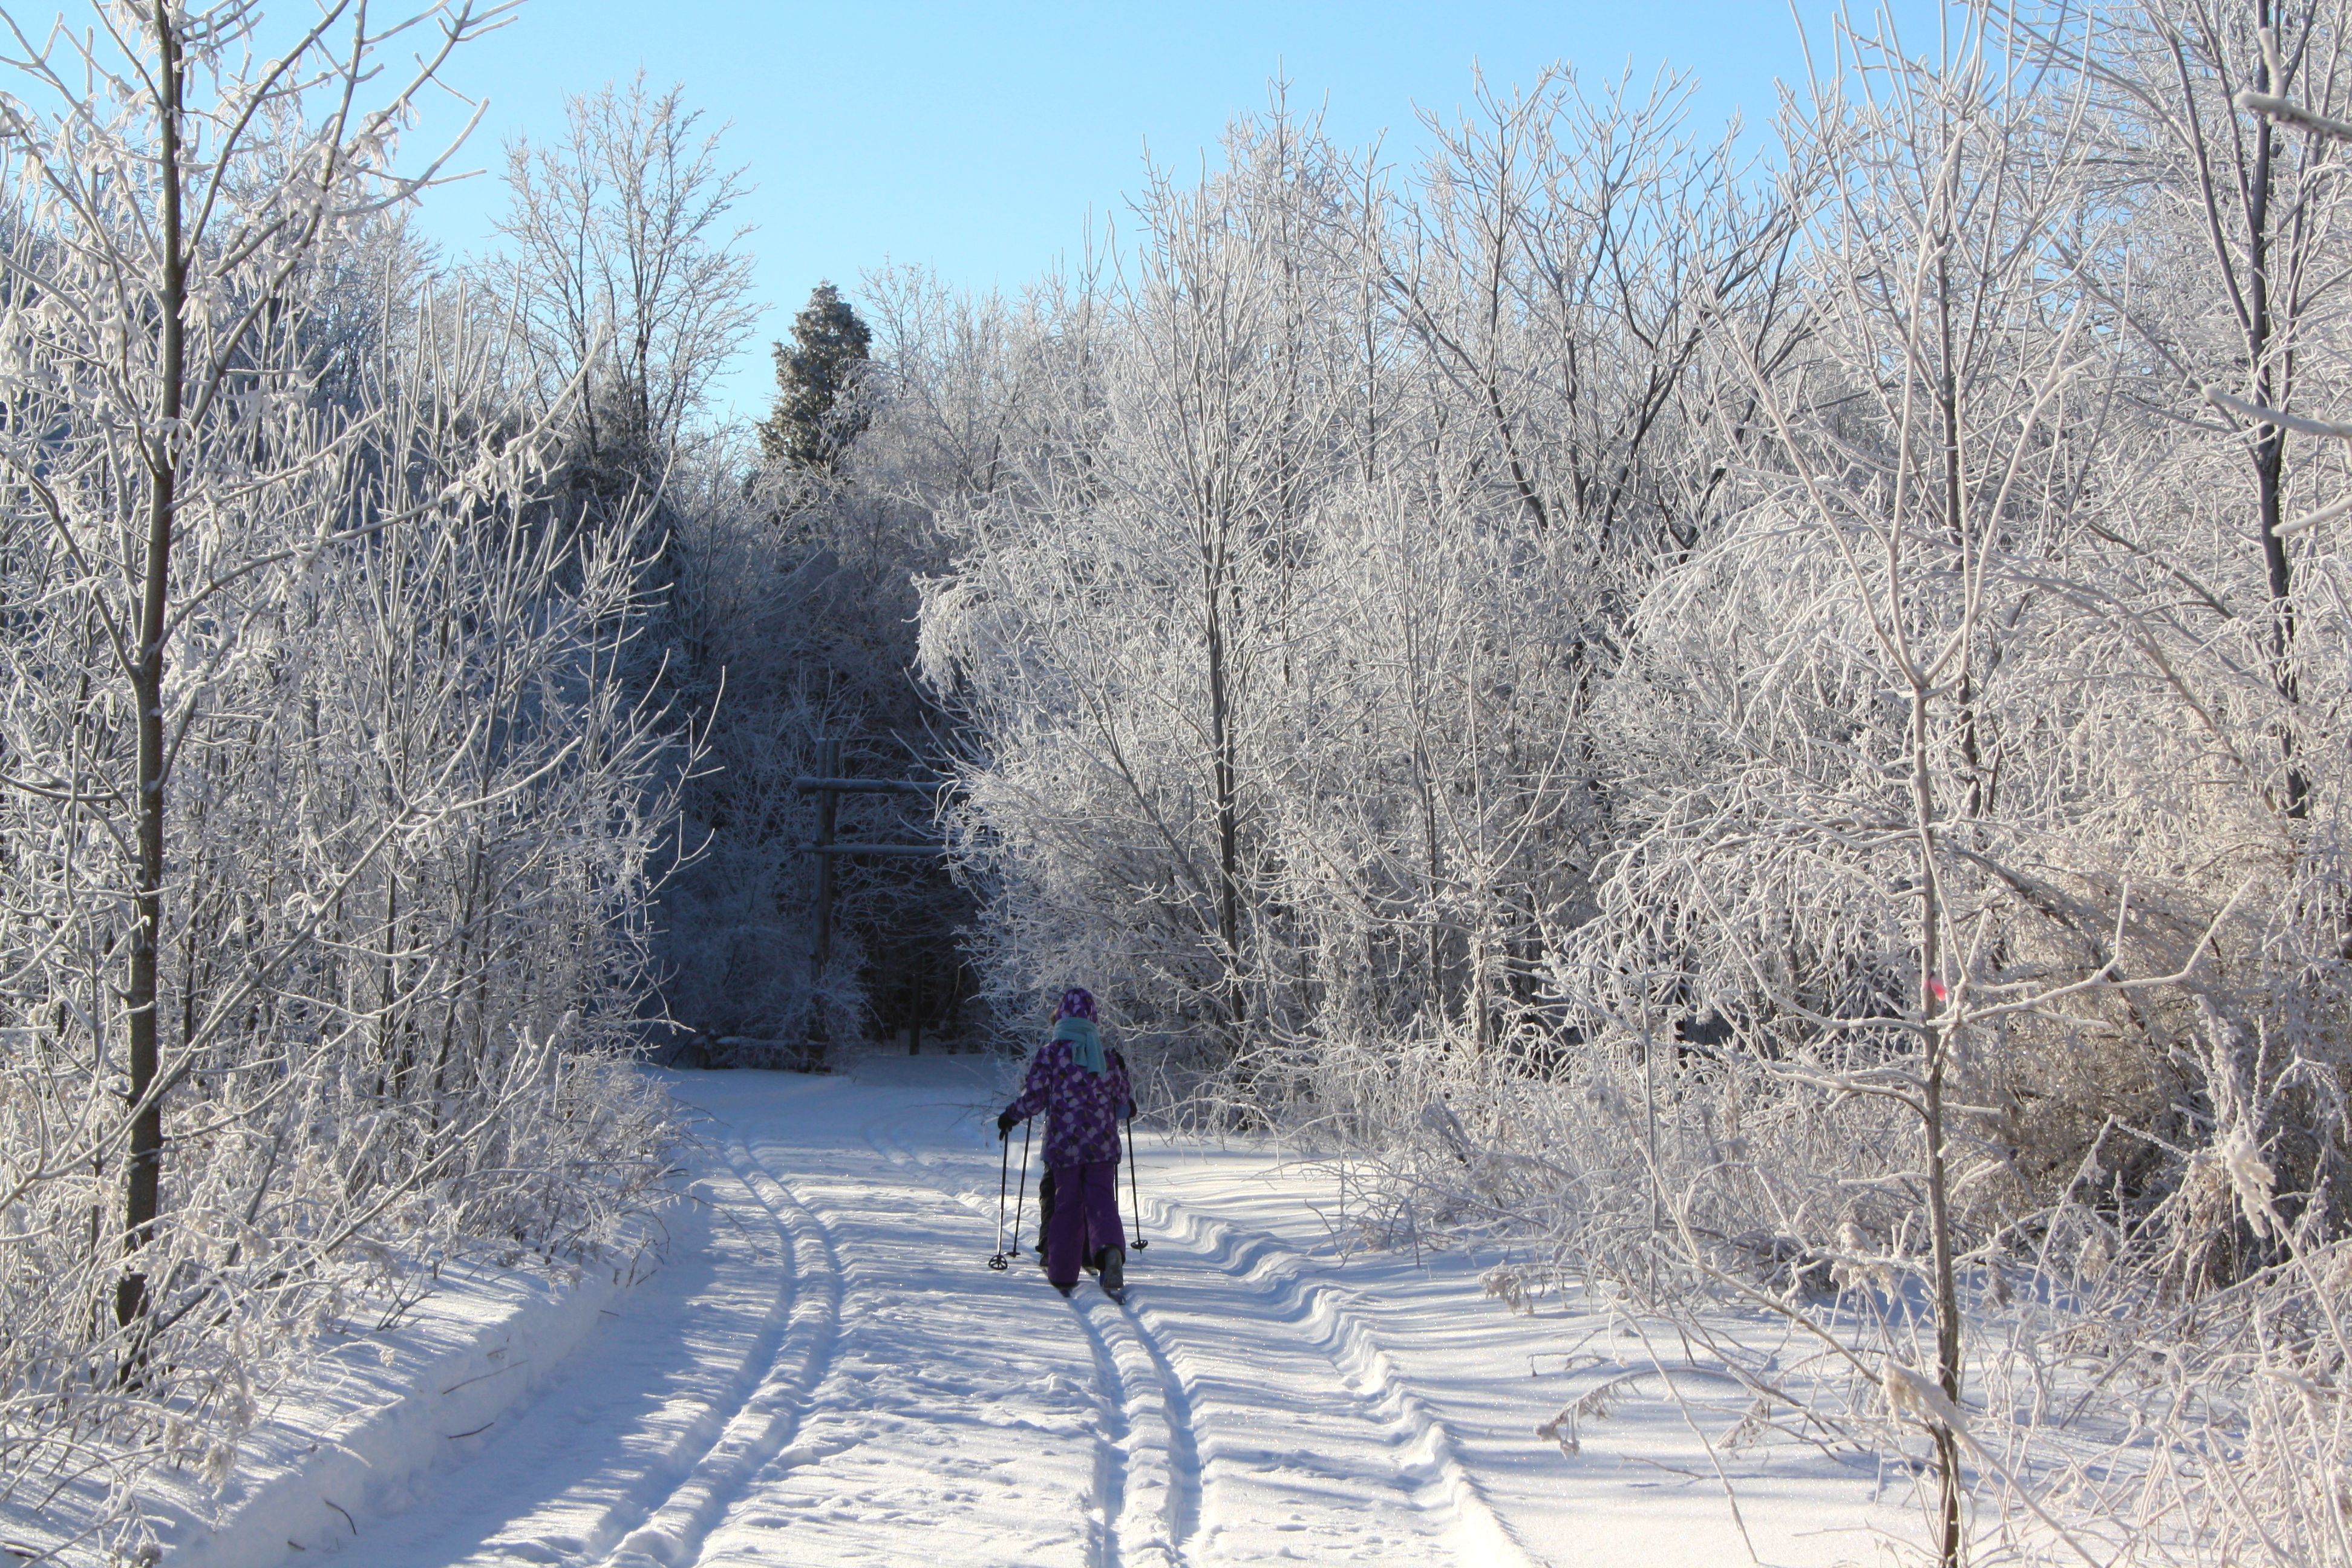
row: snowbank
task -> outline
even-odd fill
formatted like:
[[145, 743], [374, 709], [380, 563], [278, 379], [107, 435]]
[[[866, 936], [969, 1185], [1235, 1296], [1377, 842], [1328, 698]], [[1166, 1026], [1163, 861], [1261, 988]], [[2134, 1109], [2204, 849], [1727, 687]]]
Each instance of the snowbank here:
[[236, 1472], [215, 1498], [191, 1477], [157, 1497], [165, 1561], [173, 1568], [263, 1568], [351, 1538], [361, 1520], [401, 1510], [429, 1493], [431, 1477], [467, 1460], [514, 1408], [560, 1376], [567, 1361], [594, 1336], [601, 1316], [630, 1279], [633, 1265], [624, 1262], [577, 1269], [568, 1280], [530, 1272], [465, 1267], [446, 1270], [437, 1287], [391, 1331], [342, 1339], [321, 1349], [315, 1375], [289, 1393], [243, 1444]]

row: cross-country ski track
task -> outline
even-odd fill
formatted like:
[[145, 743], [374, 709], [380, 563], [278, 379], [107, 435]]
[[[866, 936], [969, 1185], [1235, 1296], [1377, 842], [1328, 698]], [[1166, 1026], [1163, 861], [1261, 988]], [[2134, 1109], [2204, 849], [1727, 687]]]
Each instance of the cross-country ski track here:
[[999, 1149], [989, 1123], [1005, 1085], [970, 1058], [872, 1059], [850, 1075], [675, 1074], [672, 1088], [698, 1115], [680, 1204], [641, 1277], [565, 1291], [450, 1289], [401, 1330], [321, 1366], [365, 1367], [286, 1405], [256, 1437], [254, 1479], [185, 1510], [163, 1561], [189, 1566], [331, 1561], [341, 1568], [488, 1565], [1011, 1564], [1109, 1568], [1301, 1562], [1551, 1568], [1587, 1563], [1876, 1562], [1905, 1500], [1887, 1472], [1795, 1445], [1721, 1447], [1742, 1406], [1695, 1363], [1585, 1420], [1574, 1455], [1534, 1431], [1579, 1396], [1649, 1362], [1638, 1332], [1568, 1298], [1513, 1314], [1478, 1287], [1490, 1258], [1349, 1247], [1328, 1178], [1264, 1150], [1142, 1135], [1144, 1235], [1124, 1308], [1087, 1281], [1066, 1302], [1035, 1266], [1034, 1182], [1013, 1267], [994, 1273]]

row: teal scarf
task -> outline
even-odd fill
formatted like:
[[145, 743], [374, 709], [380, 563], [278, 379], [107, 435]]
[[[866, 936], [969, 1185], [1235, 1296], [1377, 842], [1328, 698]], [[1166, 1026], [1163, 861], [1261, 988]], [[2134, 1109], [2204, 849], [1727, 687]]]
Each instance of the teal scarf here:
[[1102, 1075], [1107, 1069], [1106, 1053], [1096, 1024], [1091, 1020], [1075, 1017], [1064, 1017], [1055, 1026], [1054, 1039], [1070, 1041], [1072, 1058], [1076, 1065], [1090, 1074]]

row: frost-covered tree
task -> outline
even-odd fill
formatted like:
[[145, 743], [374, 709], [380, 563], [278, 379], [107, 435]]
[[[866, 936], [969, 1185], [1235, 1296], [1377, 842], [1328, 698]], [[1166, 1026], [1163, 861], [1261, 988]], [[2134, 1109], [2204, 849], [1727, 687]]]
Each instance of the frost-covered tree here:
[[[1275, 111], [1240, 125], [1198, 184], [1148, 184], [1127, 268], [1041, 286], [1018, 304], [921, 300], [883, 317], [892, 412], [943, 459], [929, 492], [954, 559], [924, 584], [923, 674], [960, 727], [960, 864], [987, 901], [977, 942], [1003, 995], [1086, 977], [1177, 1106], [1284, 1120], [1370, 1155], [1398, 1220], [1497, 1233], [1671, 1311], [1716, 1291], [1785, 1312], [1824, 1347], [1812, 1414], [1918, 1459], [1925, 1531], [1945, 1562], [1986, 1541], [2030, 1553], [2101, 1539], [2151, 1556], [2342, 1561], [2341, 1516], [2293, 1452], [2338, 1453], [2346, 1152], [2342, 503], [2341, 4], [2157, 5], [1961, 9], [1931, 39], [1841, 26], [1759, 168], [1685, 139], [1675, 92], [1582, 91], [1565, 72], [1433, 126], [1424, 164], [1395, 172]], [[2131, 1416], [2107, 1390], [2164, 1388]]]
[[567, 99], [562, 139], [543, 146], [519, 140], [507, 148], [508, 205], [499, 225], [507, 246], [477, 268], [483, 295], [518, 310], [525, 355], [514, 371], [518, 388], [541, 410], [565, 407], [572, 489], [626, 504], [657, 494], [702, 408], [712, 380], [747, 338], [758, 313], [749, 296], [751, 262], [732, 213], [747, 191], [743, 170], [724, 165], [719, 139], [676, 88], [653, 95], [640, 77]]
[[793, 323], [791, 347], [779, 342], [772, 349], [778, 395], [771, 416], [758, 426], [762, 452], [770, 462], [821, 473], [832, 473], [844, 453], [866, 426], [871, 414], [856, 398], [858, 380], [870, 356], [872, 331], [831, 281], [820, 281]]
[[[1582, 710], [1617, 657], [1631, 595], [1664, 551], [1696, 538], [1721, 487], [1706, 388], [1725, 373], [1716, 339], [1737, 320], [1769, 360], [1783, 352], [1788, 226], [1766, 202], [1705, 206], [1727, 165], [1678, 145], [1679, 98], [1585, 97], [1551, 78], [1532, 96], [1486, 101], [1481, 121], [1439, 129], [1439, 153], [1408, 191], [1277, 104], [1228, 137], [1226, 167], [1193, 188], [1155, 179], [1140, 205], [1139, 262], [1125, 279], [1042, 296], [1003, 332], [1000, 414], [937, 420], [941, 437], [985, 432], [986, 488], [944, 508], [958, 568], [929, 584], [925, 632], [930, 678], [973, 728], [969, 826], [1000, 883], [1009, 990], [1081, 972], [1113, 977], [1185, 1073], [1210, 1072], [1245, 1104], [1318, 1078], [1331, 1041], [1455, 1041], [1493, 1061], [1549, 1050], [1536, 1027], [1544, 934], [1577, 919], [1604, 812]], [[1028, 846], [1050, 820], [1052, 853]]]
[[509, 405], [497, 371], [508, 346], [426, 282], [398, 218], [437, 165], [394, 161], [409, 105], [495, 13], [452, 4], [386, 25], [362, 5], [330, 5], [268, 56], [254, 8], [102, 5], [89, 32], [15, 37], [12, 92], [0, 104], [11, 217], [0, 247], [0, 586], [9, 626], [0, 660], [0, 1020], [9, 1044], [0, 1103], [0, 1488], [135, 1556], [142, 1469], [167, 1461], [228, 1472], [240, 1434], [318, 1330], [359, 1301], [394, 1310], [418, 1272], [467, 1247], [553, 1253], [600, 1247], [659, 1173], [667, 1113], [614, 1064], [640, 1003], [647, 858], [665, 832], [680, 752], [615, 676], [641, 620], [639, 517], [615, 516], [567, 534], [526, 527], [553, 443], [550, 421]]

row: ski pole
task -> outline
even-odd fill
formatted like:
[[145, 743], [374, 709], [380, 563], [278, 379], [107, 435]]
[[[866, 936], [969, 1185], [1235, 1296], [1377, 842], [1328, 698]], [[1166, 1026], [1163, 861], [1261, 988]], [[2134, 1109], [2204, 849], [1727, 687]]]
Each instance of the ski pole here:
[[1007, 1269], [1008, 1264], [1004, 1247], [1004, 1201], [1009, 1173], [1009, 1136], [1001, 1136], [1000, 1196], [996, 1250], [989, 1260], [988, 1266], [992, 1270], [1002, 1272]]
[[[1008, 1255], [1013, 1257], [1020, 1256], [1019, 1238], [1023, 1208], [1025, 1199], [1025, 1187], [1031, 1143], [1031, 1125], [1024, 1122], [1024, 1164], [1016, 1194], [1013, 1226]], [[1009, 1137], [1005, 1142], [1009, 1152]]]
[[1126, 1120], [1128, 1136], [1126, 1151], [1130, 1173], [1130, 1190], [1135, 1220], [1134, 1249], [1139, 1251], [1148, 1248], [1148, 1241], [1141, 1236], [1141, 1214], [1139, 1197], [1139, 1179], [1137, 1167], [1131, 1110]]

